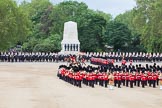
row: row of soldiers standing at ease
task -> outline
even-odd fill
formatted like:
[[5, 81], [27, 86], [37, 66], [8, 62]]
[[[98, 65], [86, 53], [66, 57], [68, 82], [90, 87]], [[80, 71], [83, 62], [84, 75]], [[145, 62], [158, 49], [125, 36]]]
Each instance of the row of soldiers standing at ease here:
[[87, 53], [87, 57], [91, 58], [92, 57], [97, 58], [108, 59], [112, 59], [116, 62], [118, 62], [122, 61], [123, 57], [124, 57], [126, 61], [128, 61], [132, 60], [134, 62], [157, 62], [162, 61], [162, 53], [153, 53], [137, 52], [108, 52], [110, 53], [104, 52], [99, 52], [101, 53], [97, 52], [90, 52], [92, 53]]
[[85, 67], [79, 66], [74, 66], [70, 65], [70, 66], [61, 65], [59, 68], [58, 73], [58, 77], [71, 84], [80, 87], [82, 87], [82, 84], [85, 84], [86, 86], [95, 87], [95, 85], [99, 85], [104, 87], [108, 87], [108, 84], [110, 89], [113, 89], [113, 86], [115, 86], [119, 88], [121, 88], [121, 86], [124, 86], [132, 88], [135, 86], [140, 87], [142, 84], [142, 88], [145, 88], [145, 86], [153, 87], [154, 88], [158, 85], [159, 85], [161, 90], [162, 88], [162, 74], [160, 71], [156, 72], [146, 71], [142, 71], [132, 72], [134, 71], [126, 72], [125, 70], [121, 70], [113, 69], [109, 71], [103, 66], [95, 67], [89, 66]]
[[[54, 52], [18, 52], [14, 51], [12, 52], [0, 52], [0, 62], [35, 62], [33, 61], [40, 62], [46, 62], [63, 61], [70, 55], [62, 54], [57, 53], [59, 52], [52, 53]], [[110, 53], [102, 52], [80, 52], [84, 57], [85, 60], [88, 61], [93, 57], [107, 59], [113, 60], [115, 62], [120, 62], [123, 58], [124, 57], [126, 61], [133, 60], [131, 61], [135, 62], [142, 61], [140, 62], [149, 61], [154, 62], [158, 61], [162, 61], [162, 53], [153, 53], [135, 52], [131, 53], [127, 52], [108, 52]], [[76, 54], [75, 56], [77, 56]]]
[[[69, 57], [71, 60], [71, 57], [75, 57], [76, 59], [76, 55], [68, 55], [64, 54], [66, 55], [55, 53], [50, 53], [52, 52], [47, 53], [41, 52], [34, 52], [36, 53], [32, 52], [28, 53], [29, 52], [0, 52], [0, 62], [61, 62], [59, 61], [63, 62], [67, 60]], [[85, 56], [83, 57], [83, 55], [78, 55], [79, 58], [86, 58]]]
[[0, 52], [0, 62], [51, 62], [62, 60], [62, 58], [60, 55], [59, 57], [57, 53], [48, 53], [36, 52], [38, 53], [30, 52], [31, 53], [27, 52]]

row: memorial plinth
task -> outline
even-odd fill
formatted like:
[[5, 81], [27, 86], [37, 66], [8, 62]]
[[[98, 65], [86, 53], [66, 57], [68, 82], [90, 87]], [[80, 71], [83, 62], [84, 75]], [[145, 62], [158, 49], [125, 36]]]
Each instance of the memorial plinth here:
[[62, 47], [61, 53], [66, 54], [78, 54], [80, 51], [80, 43], [78, 39], [78, 35], [77, 24], [78, 23], [70, 21], [65, 23], [64, 24], [64, 28], [63, 39], [61, 43], [61, 49]]

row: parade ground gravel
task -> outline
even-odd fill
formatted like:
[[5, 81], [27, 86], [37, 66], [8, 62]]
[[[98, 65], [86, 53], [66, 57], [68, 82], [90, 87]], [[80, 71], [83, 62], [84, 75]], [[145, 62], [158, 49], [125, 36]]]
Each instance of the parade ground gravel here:
[[[146, 88], [137, 87], [131, 88], [121, 87], [123, 88], [114, 88], [114, 90], [110, 90], [106, 88], [95, 85], [95, 89], [84, 85], [80, 88], [74, 86], [57, 78], [56, 73], [57, 75], [58, 66], [63, 63], [0, 63], [0, 108], [162, 108], [162, 90], [159, 89], [159, 87], [155, 88], [146, 87]], [[144, 64], [146, 63], [141, 63]]]

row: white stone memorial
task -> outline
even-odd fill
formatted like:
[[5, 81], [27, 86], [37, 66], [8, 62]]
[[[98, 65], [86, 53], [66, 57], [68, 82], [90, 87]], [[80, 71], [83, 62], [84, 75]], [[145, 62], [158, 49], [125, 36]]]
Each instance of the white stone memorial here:
[[61, 53], [64, 54], [78, 54], [80, 51], [80, 43], [78, 39], [78, 35], [77, 24], [76, 22], [69, 21], [64, 23], [64, 28], [63, 39], [61, 43], [61, 49], [62, 47]]

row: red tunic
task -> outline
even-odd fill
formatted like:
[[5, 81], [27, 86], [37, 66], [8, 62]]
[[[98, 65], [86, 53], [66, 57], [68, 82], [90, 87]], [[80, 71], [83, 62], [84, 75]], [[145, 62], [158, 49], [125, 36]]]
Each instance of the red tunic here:
[[65, 75], [66, 70], [64, 68], [59, 71], [61, 71], [61, 75]]
[[118, 75], [116, 74], [114, 74], [114, 80], [117, 80], [118, 79]]
[[121, 75], [117, 75], [117, 80], [120, 81], [121, 81], [121, 77], [122, 79]]
[[136, 79], [139, 80], [141, 79], [141, 75], [139, 73], [137, 76], [136, 74]]
[[152, 80], [153, 79], [152, 75], [149, 74], [148, 76], [148, 80]]
[[126, 76], [126, 80], [129, 80], [129, 74], [126, 74], [125, 78]]
[[129, 78], [130, 81], [134, 81], [135, 80], [135, 76], [131, 75]]
[[104, 74], [106, 75], [103, 75], [103, 80], [108, 80], [108, 75]]
[[126, 80], [126, 75], [124, 73], [122, 76], [122, 80]]
[[157, 75], [153, 75], [153, 80], [157, 80]]
[[141, 81], [146, 81], [147, 79], [147, 77], [146, 76], [142, 76], [141, 79]]

